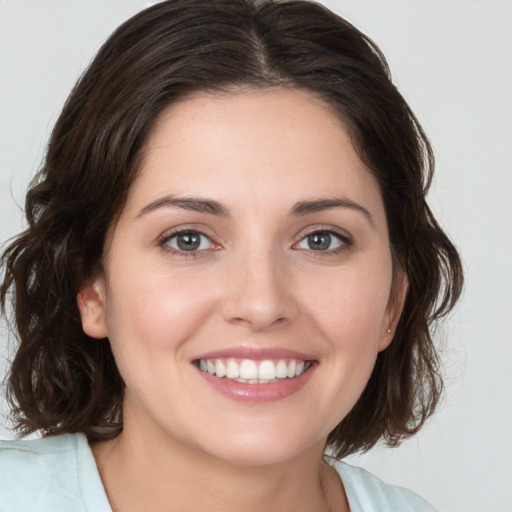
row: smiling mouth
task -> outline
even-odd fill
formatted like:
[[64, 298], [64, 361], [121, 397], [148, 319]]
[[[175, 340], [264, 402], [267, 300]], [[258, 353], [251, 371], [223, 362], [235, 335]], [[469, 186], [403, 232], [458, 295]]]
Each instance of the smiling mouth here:
[[297, 359], [261, 360], [243, 359], [239, 360], [231, 358], [217, 358], [213, 359], [199, 359], [194, 362], [202, 372], [221, 378], [232, 380], [240, 383], [253, 384], [267, 384], [280, 382], [298, 377], [305, 373], [314, 364], [310, 361], [306, 361]]

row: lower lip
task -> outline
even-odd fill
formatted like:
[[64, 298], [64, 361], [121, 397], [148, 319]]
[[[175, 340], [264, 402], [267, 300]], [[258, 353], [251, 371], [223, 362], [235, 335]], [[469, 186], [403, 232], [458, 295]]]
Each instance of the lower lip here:
[[287, 378], [277, 382], [262, 384], [251, 384], [238, 382], [234, 380], [226, 378], [220, 378], [203, 371], [198, 368], [197, 370], [206, 382], [217, 391], [229, 398], [236, 401], [248, 403], [267, 403], [282, 400], [296, 393], [301, 390], [311, 377], [317, 364], [312, 364], [309, 369], [299, 376], [294, 378]]

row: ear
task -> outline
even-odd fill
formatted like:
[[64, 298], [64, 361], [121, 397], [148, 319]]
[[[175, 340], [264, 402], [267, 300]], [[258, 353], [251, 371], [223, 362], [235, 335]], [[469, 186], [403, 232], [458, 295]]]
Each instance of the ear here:
[[101, 274], [83, 286], [77, 295], [77, 304], [81, 316], [82, 328], [87, 335], [94, 338], [104, 338], [108, 336], [108, 328], [106, 320], [105, 287], [105, 281], [103, 275]]
[[409, 285], [408, 277], [404, 271], [398, 269], [396, 277], [394, 275], [392, 288], [384, 319], [381, 330], [380, 342], [378, 348], [379, 352], [384, 350], [390, 345], [397, 327], [405, 302]]

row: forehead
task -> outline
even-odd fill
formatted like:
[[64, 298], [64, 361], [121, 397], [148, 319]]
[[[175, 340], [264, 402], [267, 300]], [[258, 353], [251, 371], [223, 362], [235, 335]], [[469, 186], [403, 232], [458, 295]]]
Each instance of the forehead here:
[[359, 158], [352, 144], [348, 131], [340, 118], [323, 102], [307, 92], [298, 90], [269, 89], [225, 94], [198, 93], [167, 108], [156, 121], [145, 147], [142, 168], [129, 196], [129, 203], [153, 200], [163, 193], [209, 196], [228, 204], [250, 191], [250, 200], [257, 204], [294, 202], [298, 199], [347, 195], [366, 204], [382, 203], [377, 183]]

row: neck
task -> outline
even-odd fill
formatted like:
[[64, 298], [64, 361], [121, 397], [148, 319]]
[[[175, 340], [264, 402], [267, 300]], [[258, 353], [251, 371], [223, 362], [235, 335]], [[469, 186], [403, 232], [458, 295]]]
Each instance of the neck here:
[[156, 432], [147, 432], [143, 435], [135, 435], [136, 430], [125, 424], [124, 432], [115, 439], [93, 445], [93, 451], [113, 512], [203, 510], [228, 512], [235, 511], [256, 512], [273, 510], [301, 512], [310, 510], [332, 512], [349, 510], [340, 481], [326, 465], [321, 462], [323, 445], [312, 447], [290, 460], [273, 464], [260, 465], [251, 463], [235, 464], [209, 456], [200, 450], [186, 446]]

